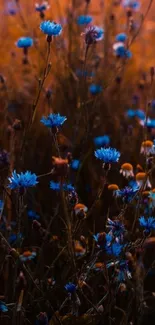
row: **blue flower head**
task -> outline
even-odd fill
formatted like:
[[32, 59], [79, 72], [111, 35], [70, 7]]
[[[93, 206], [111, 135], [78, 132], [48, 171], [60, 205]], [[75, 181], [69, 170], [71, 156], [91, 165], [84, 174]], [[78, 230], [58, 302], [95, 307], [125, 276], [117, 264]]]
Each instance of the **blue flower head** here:
[[57, 114], [52, 113], [50, 114], [46, 117], [43, 116], [41, 120], [39, 121], [42, 123], [47, 127], [49, 128], [53, 128], [57, 127], [58, 128], [62, 126], [62, 124], [68, 119], [64, 116], [61, 116], [59, 113]]
[[56, 36], [60, 35], [62, 31], [62, 27], [61, 25], [54, 22], [48, 21], [43, 21], [42, 23], [41, 21], [40, 27], [41, 31], [45, 34], [49, 36]]
[[99, 136], [94, 138], [94, 143], [96, 147], [106, 146], [110, 144], [110, 137], [107, 135], [102, 135], [104, 136]]
[[105, 163], [110, 163], [108, 164], [118, 162], [120, 157], [120, 152], [118, 151], [114, 148], [100, 148], [102, 149], [97, 149], [95, 152], [95, 156], [96, 158], [101, 160]]
[[85, 42], [87, 45], [91, 45], [97, 42], [98, 41], [102, 40], [104, 36], [104, 30], [101, 28], [97, 26], [91, 26], [87, 28], [86, 29], [84, 33], [85, 37]]
[[91, 84], [89, 88], [89, 90], [92, 95], [96, 95], [102, 92], [102, 87], [100, 85], [92, 84]]
[[145, 112], [143, 110], [139, 109], [138, 109], [136, 110], [135, 111], [135, 117], [137, 117], [141, 120], [145, 120], [146, 116], [145, 117]]
[[36, 174], [33, 173], [33, 174], [29, 171], [24, 172], [26, 173], [16, 174], [18, 173], [14, 170], [12, 173], [12, 176], [8, 178], [8, 179], [10, 183], [8, 186], [10, 189], [24, 189], [35, 186], [37, 184], [38, 184], [37, 178]]
[[125, 42], [127, 39], [127, 35], [125, 33], [121, 33], [116, 36], [116, 41], [119, 42]]
[[92, 16], [86, 15], [80, 15], [77, 19], [77, 24], [79, 25], [83, 25], [91, 23], [93, 19]]
[[119, 256], [122, 251], [123, 247], [124, 246], [120, 244], [115, 242], [115, 243], [110, 244], [112, 245], [106, 245], [105, 249], [107, 254], [109, 255], [113, 255], [117, 257], [118, 256]]
[[126, 113], [126, 116], [130, 118], [136, 117], [135, 116], [135, 110], [131, 109], [128, 109]]
[[115, 52], [116, 56], [120, 57], [121, 58], [131, 58], [132, 56], [132, 54], [130, 50], [126, 49], [124, 45], [120, 45], [120, 46], [116, 48]]
[[76, 159], [72, 160], [70, 165], [73, 170], [78, 170], [80, 166], [80, 160]]
[[36, 3], [35, 6], [36, 11], [41, 12], [42, 12], [48, 9], [49, 7], [49, 5], [47, 1], [43, 1], [43, 3], [41, 4]]
[[19, 233], [18, 235], [14, 233], [13, 233], [9, 236], [8, 241], [11, 245], [12, 244], [17, 243], [18, 244], [22, 242], [20, 241], [24, 238], [23, 237], [22, 233]]
[[140, 7], [140, 2], [136, 0], [123, 0], [122, 4], [123, 6], [123, 7], [132, 9], [133, 10], [138, 10]]
[[145, 124], [147, 127], [151, 129], [151, 128], [155, 128], [155, 119], [147, 119], [146, 123]]
[[111, 232], [114, 236], [118, 237], [122, 235], [123, 233], [124, 235], [125, 229], [125, 228], [123, 224], [118, 220], [114, 220], [114, 221], [108, 218], [107, 223], [107, 227]]
[[33, 44], [33, 39], [29, 37], [22, 37], [18, 39], [17, 44], [16, 42], [17, 47], [22, 48], [28, 48], [32, 46]]
[[73, 283], [69, 282], [69, 283], [65, 285], [65, 290], [66, 288], [67, 292], [72, 294], [73, 293], [76, 291], [76, 285]]
[[124, 189], [120, 190], [116, 190], [115, 193], [116, 197], [121, 197], [124, 202], [127, 203], [131, 202], [135, 196], [139, 189], [139, 186], [138, 188], [137, 184], [134, 186], [126, 186]]
[[64, 184], [53, 182], [55, 181], [51, 181], [50, 184], [50, 189], [57, 191], [60, 191], [61, 189], [67, 192], [71, 192], [76, 190], [75, 189], [71, 184], [65, 184], [64, 182]]
[[147, 219], [143, 216], [139, 218], [139, 222], [141, 227], [145, 228], [145, 230], [148, 234], [151, 230], [154, 230], [155, 228], [155, 219], [154, 217], [150, 217]]
[[4, 201], [2, 200], [0, 200], [0, 214], [2, 212], [4, 205]]
[[40, 218], [40, 217], [35, 211], [29, 210], [28, 210], [27, 214], [29, 219], [34, 220], [39, 220]]
[[4, 302], [0, 301], [0, 311], [3, 312], [7, 312], [8, 310], [8, 308]]

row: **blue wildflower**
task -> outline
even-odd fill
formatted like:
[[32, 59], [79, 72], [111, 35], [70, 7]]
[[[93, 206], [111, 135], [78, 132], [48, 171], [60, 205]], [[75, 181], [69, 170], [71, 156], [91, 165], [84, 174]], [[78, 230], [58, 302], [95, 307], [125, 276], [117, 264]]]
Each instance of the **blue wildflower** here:
[[155, 128], [155, 119], [147, 119], [146, 123], [145, 124], [147, 127], [151, 129], [151, 128]]
[[149, 233], [150, 231], [155, 229], [155, 219], [154, 217], [150, 217], [147, 219], [143, 216], [139, 218], [139, 222], [141, 227], [145, 228], [146, 233]]
[[26, 173], [17, 174], [15, 170], [12, 172], [12, 176], [8, 178], [8, 179], [10, 183], [8, 186], [10, 189], [21, 189], [19, 188], [25, 189], [29, 187], [33, 187], [34, 186], [38, 183], [36, 174], [34, 172], [33, 174], [29, 171], [24, 172]]
[[84, 33], [85, 37], [85, 42], [88, 46], [93, 44], [97, 42], [98, 41], [102, 40], [104, 36], [104, 30], [101, 28], [97, 26], [91, 26], [87, 28], [86, 28]]
[[112, 236], [109, 234], [107, 234], [103, 232], [104, 233], [98, 233], [95, 235], [93, 235], [93, 237], [99, 248], [103, 249], [105, 246], [105, 244], [108, 245], [110, 244], [112, 240]]
[[28, 48], [32, 46], [33, 44], [33, 39], [29, 37], [22, 37], [18, 39], [17, 44], [16, 42], [17, 47], [22, 48]]
[[8, 308], [4, 302], [0, 301], [0, 311], [3, 312], [7, 312], [8, 310]]
[[40, 218], [40, 217], [35, 211], [29, 210], [28, 209], [27, 215], [28, 213], [28, 218], [32, 220], [39, 220]]
[[23, 240], [23, 236], [20, 232], [18, 235], [14, 233], [13, 233], [9, 236], [8, 241], [10, 244], [14, 244], [16, 242], [20, 242], [21, 240], [22, 238]]
[[75, 191], [75, 188], [70, 184], [65, 184], [57, 183], [53, 181], [51, 181], [50, 184], [50, 189], [57, 191], [60, 191], [61, 189], [65, 191], [72, 192], [70, 191]]
[[61, 25], [54, 22], [48, 21], [43, 21], [42, 23], [41, 21], [40, 27], [41, 31], [45, 34], [49, 36], [56, 36], [60, 35], [62, 31], [62, 27]]
[[91, 23], [93, 19], [92, 16], [86, 15], [80, 15], [77, 19], [77, 24], [79, 25], [83, 25]]
[[120, 157], [120, 152], [118, 151], [114, 148], [100, 148], [102, 149], [97, 149], [95, 152], [95, 156], [96, 158], [101, 160], [105, 163], [110, 163], [108, 164], [113, 163], [118, 162], [118, 161]]
[[0, 214], [2, 212], [4, 205], [4, 201], [2, 200], [0, 200]]
[[120, 190], [116, 190], [115, 193], [116, 197], [121, 197], [125, 203], [128, 203], [132, 201], [139, 189], [140, 188], [136, 185], [135, 187], [126, 186], [125, 188]]
[[133, 10], [138, 10], [140, 7], [140, 2], [136, 0], [123, 0], [122, 4], [123, 6], [123, 7], [132, 9]]
[[72, 294], [73, 293], [76, 291], [76, 285], [73, 283], [69, 282], [69, 283], [65, 285], [65, 289], [68, 290], [66, 291]]
[[132, 56], [132, 54], [130, 50], [126, 49], [124, 45], [121, 45], [117, 47], [115, 51], [116, 56], [120, 57], [121, 58], [131, 58]]
[[121, 42], [125, 42], [127, 39], [127, 35], [125, 33], [121, 33], [116, 36], [116, 41]]
[[122, 235], [125, 231], [125, 228], [123, 224], [118, 220], [112, 220], [109, 218], [108, 217], [107, 223], [107, 227], [114, 236], [118, 237]]
[[76, 159], [72, 160], [70, 165], [73, 170], [77, 170], [80, 166], [80, 160]]
[[39, 121], [42, 123], [47, 127], [50, 128], [58, 128], [68, 119], [64, 116], [61, 116], [59, 113], [57, 114], [52, 113], [50, 114], [46, 117], [43, 116], [41, 120]]
[[9, 14], [13, 16], [16, 15], [16, 14], [18, 10], [15, 6], [14, 2], [11, 1], [7, 3], [6, 8], [6, 14]]
[[145, 117], [145, 112], [143, 110], [139, 109], [138, 109], [136, 110], [135, 111], [135, 117], [137, 117], [141, 120], [145, 120], [146, 116]]
[[126, 116], [130, 118], [136, 117], [135, 116], [135, 110], [131, 109], [128, 109], [126, 113]]
[[41, 12], [45, 11], [46, 10], [50, 7], [47, 1], [43, 1], [43, 3], [41, 4], [36, 3], [35, 6], [36, 11]]
[[94, 138], [94, 143], [96, 147], [105, 146], [109, 145], [110, 143], [110, 137], [107, 135], [102, 135], [104, 136], [99, 136]]
[[105, 248], [107, 254], [109, 255], [113, 255], [117, 257], [118, 256], [119, 256], [122, 251], [123, 247], [124, 246], [118, 243], [113, 243], [110, 245], [106, 245]]
[[96, 95], [102, 92], [102, 87], [100, 85], [92, 84], [91, 84], [89, 88], [89, 92], [93, 95]]

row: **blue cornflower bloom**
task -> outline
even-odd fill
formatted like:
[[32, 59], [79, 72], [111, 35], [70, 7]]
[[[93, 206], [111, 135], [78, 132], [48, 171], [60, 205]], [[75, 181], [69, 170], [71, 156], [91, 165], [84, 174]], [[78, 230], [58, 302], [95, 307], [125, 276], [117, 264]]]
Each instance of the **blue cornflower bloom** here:
[[107, 254], [117, 256], [115, 257], [119, 256], [123, 248], [123, 245], [122, 245], [118, 243], [113, 243], [110, 245], [106, 245], [105, 248]]
[[94, 138], [94, 143], [96, 147], [105, 146], [109, 145], [110, 143], [110, 137], [107, 135], [102, 135], [104, 136], [99, 136]]
[[8, 178], [8, 179], [10, 183], [8, 186], [10, 189], [27, 189], [25, 188], [36, 186], [34, 185], [38, 184], [37, 177], [35, 173], [32, 174], [30, 171], [26, 171], [25, 173], [17, 174], [15, 170], [12, 172], [12, 176]]
[[92, 84], [91, 84], [89, 88], [89, 92], [93, 95], [96, 95], [102, 92], [102, 87], [100, 85]]
[[132, 56], [132, 55], [131, 51], [126, 49], [124, 45], [121, 45], [117, 47], [115, 51], [116, 56], [120, 57], [121, 58], [131, 58]]
[[145, 228], [146, 233], [148, 233], [152, 230], [155, 229], [155, 219], [154, 217], [150, 217], [147, 219], [143, 216], [139, 218], [139, 222], [141, 227]]
[[18, 10], [16, 6], [15, 8], [15, 3], [12, 1], [11, 1], [7, 3], [6, 6], [6, 14], [9, 14], [13, 16], [16, 15], [16, 14]]
[[127, 35], [125, 33], [121, 33], [116, 36], [116, 41], [119, 42], [125, 42], [127, 39]]
[[155, 128], [155, 119], [147, 119], [146, 123], [144, 124], [149, 128]]
[[28, 48], [32, 46], [33, 44], [33, 39], [29, 37], [22, 37], [18, 39], [17, 44], [16, 42], [17, 47], [22, 48]]
[[135, 117], [137, 117], [141, 120], [145, 120], [146, 116], [144, 111], [140, 109], [136, 109], [138, 110], [135, 110]]
[[112, 240], [112, 238], [111, 234], [99, 233], [95, 234], [97, 235], [93, 235], [93, 237], [99, 248], [103, 249], [105, 247], [105, 243], [106, 245], [110, 245], [110, 244]]
[[73, 283], [69, 282], [69, 283], [65, 285], [65, 290], [66, 288], [67, 292], [72, 294], [73, 293], [76, 291], [76, 285]]
[[0, 214], [3, 209], [4, 205], [4, 201], [2, 200], [0, 200]]
[[18, 244], [21, 240], [22, 238], [23, 240], [23, 236], [22, 233], [19, 233], [18, 235], [14, 233], [13, 233], [9, 236], [8, 241], [11, 245], [12, 244], [16, 242], [18, 242]]
[[120, 157], [120, 152], [118, 151], [114, 148], [100, 148], [102, 149], [97, 149], [95, 152], [95, 156], [96, 158], [101, 160], [105, 163], [110, 163], [108, 164], [113, 163], [118, 162], [118, 161]]
[[123, 7], [132, 9], [133, 10], [138, 10], [140, 7], [140, 2], [136, 0], [123, 0], [122, 4], [123, 6]]
[[47, 1], [43, 1], [43, 3], [41, 4], [36, 3], [35, 6], [36, 11], [41, 12], [45, 11], [46, 10], [50, 7]]
[[41, 31], [45, 34], [49, 36], [56, 36], [60, 35], [62, 31], [62, 27], [61, 25], [54, 22], [48, 21], [43, 21], [42, 23], [41, 21], [40, 27]]
[[35, 211], [29, 210], [28, 209], [27, 215], [28, 213], [28, 218], [32, 220], [39, 220], [40, 218], [40, 217]]
[[77, 19], [77, 24], [79, 25], [83, 25], [91, 23], [93, 19], [92, 16], [88, 15], [80, 15]]
[[98, 41], [102, 40], [104, 36], [104, 30], [101, 28], [97, 26], [91, 26], [87, 28], [86, 28], [84, 33], [85, 37], [85, 42], [87, 45], [91, 45], [97, 42]]
[[50, 184], [50, 189], [57, 191], [60, 191], [61, 189], [65, 191], [72, 192], [70, 191], [75, 191], [75, 188], [70, 184], [65, 184], [57, 183], [53, 181], [51, 181]]
[[154, 209], [155, 207], [155, 193], [154, 192], [150, 192], [148, 196], [149, 200], [150, 198], [149, 203], [149, 207], [150, 209]]
[[70, 165], [73, 170], [77, 170], [80, 166], [80, 160], [76, 159], [72, 160]]
[[0, 301], [0, 311], [3, 312], [7, 312], [8, 310], [8, 308], [4, 302]]
[[59, 113], [57, 114], [52, 113], [50, 114], [46, 117], [43, 116], [41, 120], [39, 121], [42, 123], [47, 127], [50, 128], [58, 128], [68, 119], [64, 116], [61, 116]]
[[114, 221], [109, 218], [108, 217], [107, 223], [107, 227], [114, 236], [118, 237], [122, 235], [125, 231], [125, 228], [123, 224], [118, 220], [114, 220]]
[[130, 186], [126, 186], [124, 189], [118, 190], [115, 191], [115, 196], [117, 197], [121, 197], [125, 203], [128, 203], [132, 201], [132, 200], [135, 196], [139, 189], [138, 185], [136, 184], [137, 185], [132, 187]]
[[126, 116], [130, 118], [136, 117], [135, 116], [135, 110], [131, 109], [128, 109], [126, 113]]

